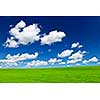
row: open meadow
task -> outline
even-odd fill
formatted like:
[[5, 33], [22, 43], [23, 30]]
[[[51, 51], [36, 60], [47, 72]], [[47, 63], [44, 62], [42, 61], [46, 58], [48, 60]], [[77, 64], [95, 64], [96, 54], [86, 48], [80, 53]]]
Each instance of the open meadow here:
[[100, 81], [100, 67], [98, 66], [93, 66], [91, 67], [74, 67], [58, 68], [37, 68], [21, 69], [0, 69], [0, 83], [99, 83]]

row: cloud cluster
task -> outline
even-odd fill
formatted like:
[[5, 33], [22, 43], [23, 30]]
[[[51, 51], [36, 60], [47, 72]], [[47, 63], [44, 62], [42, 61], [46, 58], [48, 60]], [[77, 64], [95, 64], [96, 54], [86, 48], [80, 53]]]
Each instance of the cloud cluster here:
[[[86, 51], [83, 51], [79, 50], [78, 52], [74, 53], [73, 54], [74, 50], [71, 50], [67, 49], [69, 50], [64, 50], [64, 51], [60, 53], [59, 52], [57, 56], [61, 58], [64, 58], [68, 57], [67, 64], [76, 64], [78, 62], [82, 62], [84, 54], [86, 54]], [[81, 43], [77, 42], [75, 43], [73, 43], [71, 47], [72, 48], [79, 48], [79, 49], [83, 47], [84, 46], [79, 44]], [[64, 63], [65, 65], [65, 62]]]
[[63, 37], [64, 37], [66, 36], [64, 32], [58, 31], [57, 30], [49, 32], [49, 35], [46, 35], [45, 33], [45, 35], [41, 37], [40, 33], [41, 31], [38, 25], [39, 24], [34, 24], [27, 26], [26, 27], [26, 23], [22, 20], [20, 22], [15, 25], [15, 27], [11, 28], [9, 32], [10, 36], [10, 38], [7, 38], [6, 42], [4, 44], [5, 47], [14, 48], [20, 47], [18, 46], [21, 45], [26, 45], [34, 43], [35, 41], [39, 41], [40, 39], [41, 45], [45, 45], [46, 44], [50, 45], [55, 42], [61, 42]]
[[[70, 48], [71, 49], [67, 49], [57, 54], [57, 57], [53, 58], [49, 58], [49, 60], [45, 61], [41, 60], [37, 60], [38, 52], [35, 52], [35, 54], [31, 54], [27, 53], [22, 54], [18, 53], [18, 54], [12, 56], [11, 54], [8, 54], [5, 59], [1, 59], [0, 62], [0, 64], [3, 64], [7, 66], [9, 65], [10, 66], [17, 66], [19, 62], [31, 59], [33, 61], [31, 61], [27, 63], [25, 63], [29, 66], [45, 66], [51, 64], [49, 65], [54, 65], [55, 63], [62, 64], [60, 65], [66, 64], [66, 63], [70, 65], [70, 64], [74, 64], [76, 65], [80, 63], [80, 62], [84, 64], [87, 64], [93, 62], [95, 63], [98, 62], [98, 58], [96, 57], [95, 56], [87, 60], [84, 60], [84, 56], [86, 53], [86, 51], [81, 51], [81, 48], [84, 46], [82, 45], [78, 42], [73, 42]], [[40, 33], [41, 31], [41, 30], [38, 24], [32, 24], [27, 26], [25, 22], [22, 19], [21, 21], [17, 23], [13, 28], [11, 24], [11, 28], [9, 32], [10, 38], [9, 36], [4, 44], [5, 47], [13, 48], [17, 48], [21, 45], [26, 45], [31, 44], [37, 41], [39, 41], [41, 45], [50, 45], [56, 42], [61, 42], [66, 35], [64, 32], [56, 30], [54, 30], [44, 34]], [[64, 62], [63, 59], [67, 59], [67, 62]], [[47, 50], [49, 51], [47, 52], [51, 52], [51, 48]], [[73, 50], [77, 49], [78, 47], [78, 51], [77, 52]], [[32, 59], [37, 59], [35, 60]]]
[[38, 53], [36, 51], [35, 54], [30, 54], [26, 53], [22, 54], [18, 54], [11, 56], [9, 53], [6, 57], [6, 59], [4, 59], [0, 60], [0, 63], [16, 63], [16, 62], [30, 59], [36, 59], [38, 55]]
[[[56, 64], [63, 65], [68, 64], [66, 65], [70, 64], [69, 65], [71, 64], [74, 65], [72, 64], [76, 65], [80, 65], [80, 62], [84, 64], [87, 64], [92, 62], [96, 63], [97, 62], [98, 64], [98, 58], [96, 57], [95, 56], [87, 60], [84, 60], [83, 56], [84, 57], [86, 53], [86, 51], [77, 50], [79, 51], [75, 52], [73, 52], [75, 51], [71, 49], [67, 49], [63, 51], [62, 52], [57, 54], [57, 58], [51, 58], [46, 61], [44, 60], [45, 61], [41, 60], [33, 60], [25, 63], [25, 65], [29, 67], [42, 66], [52, 65]], [[0, 64], [1, 62], [0, 67], [3, 62], [5, 66], [10, 66], [10, 67], [14, 66], [18, 66], [18, 62], [30, 59], [36, 59], [38, 55], [38, 52], [35, 52], [35, 54], [30, 54], [26, 53], [22, 54], [18, 54], [11, 56], [9, 53], [6, 57], [6, 59], [4, 59], [0, 60]], [[77, 48], [75, 47], [80, 48], [82, 47], [78, 41], [77, 43], [73, 43], [71, 48]], [[66, 63], [65, 61], [64, 63], [63, 58], [68, 60], [67, 61]], [[18, 27], [20, 26], [21, 28], [21, 25], [16, 26]], [[10, 39], [13, 40], [13, 38]], [[57, 59], [60, 58], [62, 59]], [[51, 52], [51, 49], [50, 50]]]
[[83, 51], [79, 50], [79, 51], [71, 55], [68, 59], [82, 59], [84, 55], [86, 52], [87, 51]]
[[[4, 58], [6, 59], [1, 59], [0, 62], [0, 66], [2, 66], [4, 68], [9, 68], [20, 67], [21, 64], [21, 66], [25, 65], [28, 63], [24, 61], [34, 59], [36, 59], [38, 55], [38, 52], [35, 52], [35, 54], [23, 53], [25, 54], [18, 54], [11, 56], [13, 55], [9, 54]], [[26, 66], [24, 66], [24, 67], [25, 67]]]
[[56, 63], [63, 64], [65, 64], [65, 62], [62, 62], [62, 59], [52, 58], [50, 58], [50, 59], [46, 61], [40, 60], [34, 60], [30, 62], [27, 63], [27, 66], [32, 67], [36, 66], [40, 66], [53, 65]]
[[50, 59], [46, 61], [40, 60], [34, 60], [30, 62], [27, 63], [27, 66], [33, 67], [34, 66], [41, 66], [52, 65], [50, 64], [54, 65], [56, 63], [64, 64], [66, 63], [62, 62], [62, 59], [52, 58], [50, 58]]
[[76, 63], [82, 61], [83, 57], [86, 52], [87, 51], [83, 51], [79, 50], [79, 51], [73, 54], [68, 58], [69, 60], [68, 59], [67, 64], [71, 64]]
[[[85, 56], [86, 52], [87, 51], [82, 51], [80, 50], [76, 52], [73, 51], [75, 50], [71, 50], [67, 49], [69, 50], [64, 50], [64, 51], [60, 53], [59, 52], [57, 56], [58, 58], [50, 58], [50, 59], [46, 61], [44, 60], [45, 61], [41, 60], [35, 60], [29, 61], [25, 63], [24, 61], [30, 59], [36, 59], [38, 55], [38, 52], [35, 52], [35, 54], [23, 53], [25, 54], [18, 54], [11, 56], [13, 55], [8, 54], [5, 59], [0, 60], [0, 66], [4, 66], [2, 65], [9, 67], [7, 66], [11, 67], [15, 67], [19, 65], [19, 64], [17, 63], [22, 61], [26, 64], [24, 65], [29, 67], [42, 66], [52, 65], [56, 64], [63, 65], [67, 64], [67, 65], [69, 64], [80, 65], [80, 62], [84, 64], [87, 64], [91, 62], [97, 63], [96, 62], [98, 63], [98, 58], [96, 57], [95, 56], [87, 60], [84, 60], [83, 57]], [[66, 58], [67, 60], [67, 62], [64, 62], [63, 59], [57, 59], [60, 57], [61, 58]]]

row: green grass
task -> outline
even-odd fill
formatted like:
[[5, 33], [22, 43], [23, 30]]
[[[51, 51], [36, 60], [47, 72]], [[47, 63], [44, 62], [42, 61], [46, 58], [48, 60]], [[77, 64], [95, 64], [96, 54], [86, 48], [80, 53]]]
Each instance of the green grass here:
[[100, 67], [95, 66], [93, 67], [77, 67], [61, 68], [45, 68], [37, 69], [39, 68], [31, 69], [0, 69], [0, 83], [99, 83], [100, 81]]

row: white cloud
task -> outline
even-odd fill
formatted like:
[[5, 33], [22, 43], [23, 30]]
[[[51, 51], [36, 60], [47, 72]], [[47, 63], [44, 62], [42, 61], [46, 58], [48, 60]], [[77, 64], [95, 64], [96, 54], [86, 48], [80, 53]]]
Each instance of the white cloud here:
[[61, 42], [62, 40], [66, 35], [64, 32], [58, 31], [57, 30], [49, 32], [49, 35], [41, 35], [41, 36], [40, 38], [40, 34], [39, 34], [41, 30], [40, 29], [38, 26], [38, 24], [34, 24], [27, 26], [26, 27], [26, 23], [22, 20], [20, 22], [15, 25], [15, 27], [11, 27], [10, 32], [9, 30], [10, 38], [7, 38], [6, 42], [2, 45], [6, 46], [4, 47], [15, 48], [19, 47], [19, 45], [26, 45], [36, 42], [34, 41], [38, 41], [41, 40], [41, 44], [43, 45], [46, 44], [50, 45], [55, 42]]
[[19, 55], [21, 54], [19, 54], [12, 56], [9, 54], [5, 57], [9, 60], [11, 60], [20, 61], [30, 59], [34, 59], [38, 56], [38, 52], [35, 52], [35, 54], [30, 54], [26, 53]]
[[79, 49], [79, 51], [73, 54], [68, 58], [69, 60], [68, 59], [67, 64], [74, 64], [78, 62], [81, 62], [85, 53], [87, 52], [85, 51], [80, 51]]
[[67, 64], [74, 64], [83, 60], [79, 58], [77, 59], [72, 59], [67, 61]]
[[[40, 37], [39, 32], [40, 34], [40, 29], [37, 24], [33, 24], [33, 25], [26, 26], [26, 23], [24, 21], [20, 21], [16, 26], [15, 24], [15, 27], [10, 29], [9, 33], [11, 36], [12, 37], [8, 38], [4, 45], [7, 47], [13, 47], [11, 48], [18, 47], [20, 44], [25, 45], [26, 45], [30, 43], [34, 43], [35, 41], [39, 41]], [[12, 38], [13, 36], [13, 40]]]
[[73, 43], [71, 47], [71, 48], [75, 48], [78, 47], [79, 43], [78, 41], [77, 43]]
[[83, 46], [84, 45], [79, 45], [78, 48], [82, 48]]
[[73, 51], [74, 50], [65, 50], [59, 54], [58, 52], [58, 57], [63, 58], [71, 55]]
[[2, 59], [1, 58], [0, 63], [15, 63], [17, 61], [6, 59]]
[[4, 45], [6, 47], [12, 48], [16, 48], [20, 46], [18, 44], [14, 39], [10, 38], [10, 40], [8, 37], [7, 40]]
[[88, 60], [83, 60], [82, 62], [83, 64], [87, 64], [88, 62]]
[[67, 63], [63, 62], [60, 62], [61, 63], [58, 63], [62, 65]]
[[51, 58], [47, 61], [51, 64], [55, 64], [53, 63], [61, 62], [62, 60], [63, 59]]
[[98, 58], [97, 57], [93, 57], [88, 60], [90, 62], [98, 62]]
[[71, 47], [72, 48], [77, 48], [75, 47], [82, 48], [83, 46], [84, 45], [80, 45], [79, 42], [75, 42], [77, 43], [73, 43]]
[[80, 51], [79, 49], [79, 51], [73, 54], [72, 53], [72, 57], [71, 55], [68, 59], [82, 59], [83, 57], [86, 52], [87, 51]]
[[100, 62], [97, 62], [97, 64], [100, 64]]
[[94, 56], [94, 57], [91, 58], [87, 60], [85, 60], [81, 63], [86, 64], [92, 62], [98, 62], [98, 58]]
[[26, 25], [26, 23], [22, 20], [18, 23], [17, 24], [15, 27], [16, 29], [20, 29], [25, 27]]
[[52, 31], [48, 34], [50, 35], [46, 35], [43, 37], [41, 37], [41, 44], [43, 45], [48, 44], [46, 45], [50, 45], [55, 42], [61, 42], [62, 40], [66, 35], [64, 32], [59, 31], [55, 30], [57, 31]]
[[3, 62], [0, 62], [1, 69], [2, 68], [14, 68], [18, 66], [18, 63], [16, 62], [5, 62], [7, 63]]
[[62, 64], [64, 64], [61, 59], [54, 58], [50, 58], [48, 61], [36, 60], [34, 60], [30, 62], [28, 62], [27, 66], [45, 66], [50, 64], [54, 65], [53, 64], [62, 62]]
[[9, 53], [6, 57], [6, 59], [1, 59], [0, 62], [3, 63], [16, 63], [16, 62], [25, 60], [30, 59], [35, 59], [38, 55], [38, 53], [36, 51], [35, 54], [31, 54], [25, 53], [20, 55], [20, 54], [15, 55], [11, 56]]
[[48, 62], [47, 61], [43, 61], [37, 60], [35, 61], [34, 59], [33, 61], [28, 63], [27, 66], [31, 66], [29, 67], [34, 66], [44, 66], [48, 65]]
[[[20, 66], [21, 63], [23, 63], [24, 64], [25, 63], [24, 60], [28, 60], [28, 59], [35, 59], [38, 56], [38, 53], [36, 51], [35, 54], [28, 54], [28, 53], [24, 53], [24, 54], [17, 54], [12, 56], [10, 54], [8, 54], [5, 59], [2, 59], [0, 60], [0, 66], [2, 66], [3, 68], [14, 68], [14, 67], [21, 67], [21, 66], [24, 66], [22, 65]], [[25, 64], [25, 65], [27, 65]]]

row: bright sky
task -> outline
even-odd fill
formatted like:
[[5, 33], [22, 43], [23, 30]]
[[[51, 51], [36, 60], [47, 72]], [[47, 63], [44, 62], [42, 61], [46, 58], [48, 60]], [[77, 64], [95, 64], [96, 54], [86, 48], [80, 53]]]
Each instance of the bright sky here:
[[24, 68], [33, 67], [65, 67], [69, 66], [98, 65], [100, 64], [100, 38], [99, 40], [100, 34], [100, 17], [36, 17], [38, 16], [32, 17], [13, 17], [8, 16], [4, 17], [0, 17], [0, 66], [1, 68], [10, 67], [10, 68], [15, 67], [22, 67], [20, 68], [26, 67]]

